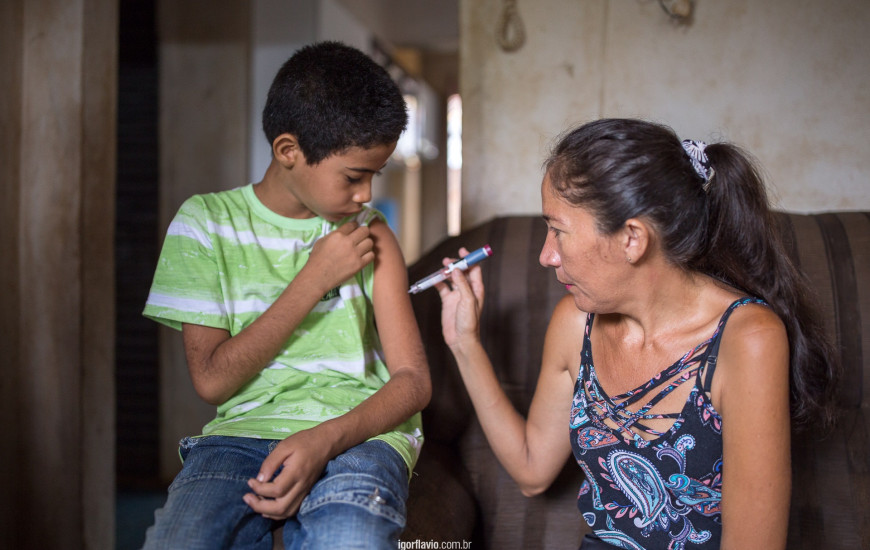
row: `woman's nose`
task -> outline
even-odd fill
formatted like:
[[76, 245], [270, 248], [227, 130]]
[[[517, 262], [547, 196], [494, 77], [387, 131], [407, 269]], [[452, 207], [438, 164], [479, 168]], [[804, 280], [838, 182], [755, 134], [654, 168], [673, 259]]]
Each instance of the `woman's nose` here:
[[548, 236], [542, 248], [539, 258], [539, 263], [545, 267], [557, 267], [559, 264], [559, 257], [555, 250], [551, 245], [549, 236]]

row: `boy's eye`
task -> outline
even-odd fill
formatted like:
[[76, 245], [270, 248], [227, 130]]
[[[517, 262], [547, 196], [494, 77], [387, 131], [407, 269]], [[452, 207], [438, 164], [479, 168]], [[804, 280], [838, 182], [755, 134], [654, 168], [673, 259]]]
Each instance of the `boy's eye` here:
[[346, 176], [348, 182], [352, 184], [354, 184], [358, 183], [362, 181], [362, 177], [358, 177]]

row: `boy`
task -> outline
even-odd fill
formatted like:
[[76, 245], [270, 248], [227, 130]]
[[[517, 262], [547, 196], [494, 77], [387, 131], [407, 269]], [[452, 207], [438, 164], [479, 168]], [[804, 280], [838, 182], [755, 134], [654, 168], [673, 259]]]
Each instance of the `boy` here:
[[204, 427], [202, 436], [181, 440], [182, 470], [170, 486], [167, 502], [147, 534], [146, 548], [272, 548], [271, 531], [282, 523], [285, 549], [299, 548], [303, 540], [313, 548], [395, 548], [404, 522], [408, 479], [423, 441], [419, 413], [431, 395], [428, 367], [407, 291], [407, 272], [398, 242], [378, 212], [365, 205], [371, 198], [371, 181], [387, 162], [408, 120], [402, 95], [385, 70], [357, 50], [331, 41], [303, 47], [283, 65], [272, 84], [263, 114], [263, 128], [272, 146], [272, 160], [262, 181], [233, 190], [191, 197], [180, 209], [168, 231], [144, 315], [181, 330], [191, 378], [199, 396], [217, 407], [217, 417]]

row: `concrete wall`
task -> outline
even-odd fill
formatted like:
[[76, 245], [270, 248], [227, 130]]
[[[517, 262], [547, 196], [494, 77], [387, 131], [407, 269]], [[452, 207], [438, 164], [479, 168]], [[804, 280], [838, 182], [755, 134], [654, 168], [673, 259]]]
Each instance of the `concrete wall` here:
[[460, 87], [464, 104], [463, 227], [468, 227], [499, 214], [539, 212], [541, 163], [556, 135], [575, 124], [600, 117], [627, 116], [646, 118], [669, 124], [682, 136], [704, 140], [729, 139], [749, 149], [762, 162], [779, 208], [801, 212], [870, 208], [870, 74], [870, 3], [865, 0], [832, 0], [824, 3], [807, 0], [697, 0], [691, 25], [675, 25], [654, 0], [543, 0], [516, 3], [526, 32], [526, 43], [512, 54], [501, 50], [496, 40], [496, 22], [504, 4], [501, 0], [461, 0], [460, 5]]

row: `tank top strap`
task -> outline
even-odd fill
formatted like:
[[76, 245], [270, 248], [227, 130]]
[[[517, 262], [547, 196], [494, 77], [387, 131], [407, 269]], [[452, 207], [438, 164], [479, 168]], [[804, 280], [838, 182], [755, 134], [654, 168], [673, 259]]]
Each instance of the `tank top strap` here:
[[723, 314], [711, 339], [701, 366], [703, 374], [702, 390], [706, 393], [711, 392], [712, 380], [715, 371], [721, 339], [722, 330], [733, 311], [741, 306], [752, 303], [768, 306], [766, 302], [760, 298], [748, 297], [744, 297], [732, 302]]

